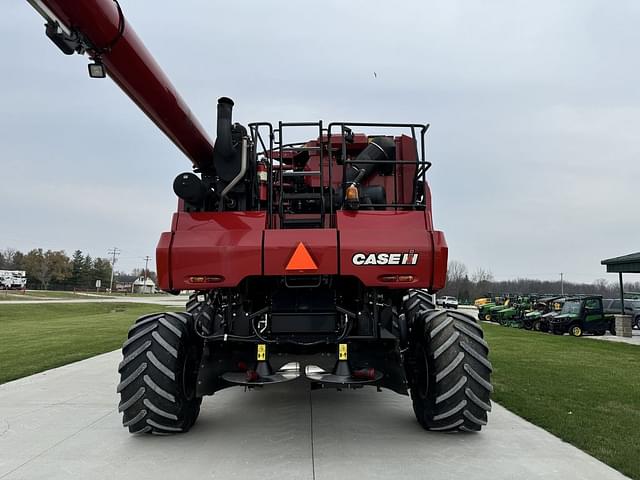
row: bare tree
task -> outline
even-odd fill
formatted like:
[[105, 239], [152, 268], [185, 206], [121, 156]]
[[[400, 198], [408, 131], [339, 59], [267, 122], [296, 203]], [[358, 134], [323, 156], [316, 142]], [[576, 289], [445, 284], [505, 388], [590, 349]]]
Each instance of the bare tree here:
[[0, 268], [13, 269], [16, 257], [18, 251], [12, 248], [7, 248], [2, 252], [0, 252]]
[[458, 282], [464, 279], [468, 275], [468, 271], [466, 266], [462, 262], [455, 260], [451, 260], [448, 265], [447, 274], [447, 283], [454, 282]]
[[492, 272], [481, 267], [478, 267], [474, 272], [472, 276], [472, 281], [477, 284], [485, 282], [493, 282], [494, 278]]

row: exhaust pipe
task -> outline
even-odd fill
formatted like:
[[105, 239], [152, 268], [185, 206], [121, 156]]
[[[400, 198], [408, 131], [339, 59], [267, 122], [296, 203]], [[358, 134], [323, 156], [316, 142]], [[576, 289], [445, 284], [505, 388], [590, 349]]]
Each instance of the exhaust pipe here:
[[225, 157], [233, 156], [232, 127], [232, 111], [234, 104], [233, 100], [227, 97], [222, 97], [218, 99], [217, 112], [217, 136], [215, 142], [215, 146], [214, 155]]
[[246, 129], [242, 126], [238, 124], [232, 124], [232, 111], [234, 103], [230, 98], [222, 97], [218, 99], [217, 112], [217, 136], [214, 147], [214, 162], [216, 173], [225, 183], [230, 182], [236, 178], [241, 171], [241, 162], [242, 140], [247, 134]]

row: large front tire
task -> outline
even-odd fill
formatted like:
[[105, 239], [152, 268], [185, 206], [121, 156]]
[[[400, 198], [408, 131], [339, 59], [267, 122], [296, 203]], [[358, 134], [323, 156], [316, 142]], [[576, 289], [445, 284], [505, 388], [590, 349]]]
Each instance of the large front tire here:
[[434, 310], [432, 304], [416, 292], [411, 292], [405, 303], [405, 312], [411, 329], [407, 365], [407, 372], [414, 412], [419, 423], [427, 430], [442, 431], [479, 431], [487, 422], [487, 413], [491, 410], [490, 395], [492, 388], [490, 381], [492, 366], [488, 359], [488, 346], [484, 340], [482, 329], [471, 315], [460, 312]]
[[123, 413], [123, 425], [128, 428], [130, 433], [148, 433], [165, 434], [187, 432], [196, 421], [200, 410], [201, 398], [196, 396], [196, 382], [201, 350], [201, 343], [192, 331], [192, 316], [185, 313], [160, 313], [143, 316], [132, 326], [122, 349], [123, 359], [119, 366], [121, 381], [116, 390], [122, 395], [118, 410]]

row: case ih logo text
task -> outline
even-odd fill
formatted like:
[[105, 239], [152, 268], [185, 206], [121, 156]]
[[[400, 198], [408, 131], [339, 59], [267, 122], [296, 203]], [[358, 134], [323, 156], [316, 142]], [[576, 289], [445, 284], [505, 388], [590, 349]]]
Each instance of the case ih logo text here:
[[419, 254], [412, 251], [405, 253], [355, 253], [352, 258], [352, 263], [359, 266], [366, 265], [416, 265], [418, 262]]

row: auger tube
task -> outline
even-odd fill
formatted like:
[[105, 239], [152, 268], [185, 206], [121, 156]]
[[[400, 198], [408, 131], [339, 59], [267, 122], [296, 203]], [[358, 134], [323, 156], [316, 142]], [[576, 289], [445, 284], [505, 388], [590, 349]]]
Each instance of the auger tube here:
[[[87, 52], [92, 59], [103, 64], [109, 76], [158, 127], [198, 168], [211, 170], [213, 163], [213, 145], [202, 126], [194, 116], [160, 67], [146, 48], [124, 16], [118, 3], [113, 0], [27, 0], [47, 22], [49, 33], [57, 24], [61, 35], [54, 41], [66, 54]], [[78, 44], [73, 48], [74, 41]]]

